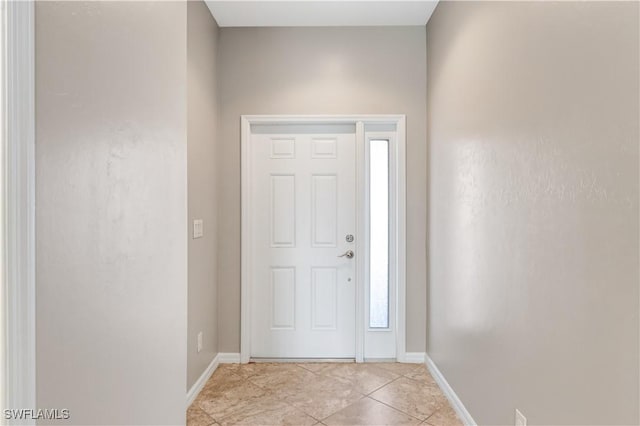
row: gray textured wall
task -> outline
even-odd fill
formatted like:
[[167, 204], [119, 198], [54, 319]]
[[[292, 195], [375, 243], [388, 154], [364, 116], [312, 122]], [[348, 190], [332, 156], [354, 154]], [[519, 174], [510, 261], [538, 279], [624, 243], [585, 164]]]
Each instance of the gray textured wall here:
[[407, 244], [407, 351], [418, 352], [425, 351], [426, 317], [425, 307], [426, 289], [426, 197], [426, 70], [425, 27], [334, 28], [222, 28], [220, 32], [220, 69], [221, 141], [218, 164], [222, 177], [218, 188], [220, 192], [219, 279], [219, 348], [221, 352], [240, 352], [240, 114], [407, 114], [407, 232], [409, 236]]
[[187, 221], [186, 24], [186, 2], [36, 2], [36, 80], [37, 382], [37, 399], [39, 408], [68, 408], [72, 417], [63, 424], [130, 424], [147, 425], [176, 424], [184, 423], [187, 325], [187, 242], [184, 228]]
[[637, 2], [440, 2], [427, 27], [430, 230], [430, 268], [428, 352], [479, 424], [514, 424], [514, 408], [519, 408], [532, 424], [638, 424], [638, 336], [638, 243], [639, 39]]
[[[217, 316], [217, 217], [218, 201], [216, 160], [219, 147], [217, 116], [217, 65], [218, 27], [204, 2], [200, 0], [187, 2], [187, 76], [188, 97], [187, 106], [188, 128], [188, 230], [188, 285], [187, 390], [191, 387], [205, 370], [217, 352], [218, 327]], [[192, 239], [192, 225], [194, 219], [204, 219], [204, 237], [197, 239]], [[203, 332], [203, 350], [197, 353], [197, 334]]]

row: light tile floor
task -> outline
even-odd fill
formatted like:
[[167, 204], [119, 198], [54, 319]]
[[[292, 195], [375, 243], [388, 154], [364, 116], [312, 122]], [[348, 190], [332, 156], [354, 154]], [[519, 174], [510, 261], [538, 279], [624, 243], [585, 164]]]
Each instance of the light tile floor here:
[[187, 411], [187, 426], [232, 425], [242, 424], [247, 425], [427, 425], [438, 426], [461, 425], [453, 410], [424, 365], [392, 363], [305, 363], [301, 364], [285, 363], [254, 363], [250, 364], [221, 364]]

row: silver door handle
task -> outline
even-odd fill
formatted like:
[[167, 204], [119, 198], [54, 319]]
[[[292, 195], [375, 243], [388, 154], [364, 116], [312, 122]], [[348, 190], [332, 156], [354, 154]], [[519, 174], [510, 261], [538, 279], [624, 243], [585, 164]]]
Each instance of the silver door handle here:
[[341, 255], [337, 256], [338, 257], [345, 257], [349, 259], [353, 258], [354, 257], [354, 253], [353, 250], [347, 250], [346, 252]]

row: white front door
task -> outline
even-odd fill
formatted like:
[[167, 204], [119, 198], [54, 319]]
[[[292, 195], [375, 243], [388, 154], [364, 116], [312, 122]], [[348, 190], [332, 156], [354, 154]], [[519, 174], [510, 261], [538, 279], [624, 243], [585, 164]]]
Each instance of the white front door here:
[[355, 258], [344, 254], [355, 250], [356, 226], [356, 149], [355, 126], [335, 125], [298, 125], [264, 126], [251, 132], [250, 198], [251, 246], [250, 260], [251, 282], [251, 356], [257, 358], [355, 358]]

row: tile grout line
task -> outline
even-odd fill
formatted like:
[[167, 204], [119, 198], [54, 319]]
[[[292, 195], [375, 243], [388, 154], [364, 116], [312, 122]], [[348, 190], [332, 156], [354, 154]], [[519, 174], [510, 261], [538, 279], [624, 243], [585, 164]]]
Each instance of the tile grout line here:
[[[301, 408], [297, 407], [283, 398], [278, 398], [282, 402], [292, 408], [304, 414], [312, 419], [318, 423], [322, 423], [322, 421], [313, 416], [306, 411]], [[259, 375], [255, 374], [251, 376], [245, 380], [247, 381], [263, 390], [272, 396], [277, 397], [272, 391], [251, 381], [250, 378]], [[321, 375], [305, 368], [298, 364], [294, 364], [298, 367], [304, 369], [304, 370], [313, 374], [316, 376], [320, 376]]]
[[[386, 373], [397, 374], [397, 376], [388, 382], [376, 388], [368, 393], [364, 393], [357, 391], [363, 396], [355, 401], [342, 408], [331, 414], [319, 420], [316, 420], [323, 424], [325, 424], [322, 422], [337, 413], [355, 404], [365, 398], [378, 402], [398, 412], [406, 415], [421, 422], [427, 421], [418, 418], [402, 411], [383, 402], [370, 397], [370, 395], [379, 390], [399, 379], [405, 376], [384, 368], [375, 366]], [[335, 379], [339, 379], [342, 377], [336, 377], [328, 373], [319, 373], [309, 370], [305, 368], [305, 370], [309, 371], [319, 376], [323, 376], [329, 378]], [[349, 382], [351, 382], [347, 378], [341, 378]], [[315, 419], [314, 417], [309, 414], [305, 412], [306, 414]], [[302, 368], [305, 366], [298, 365]], [[418, 368], [417, 366], [414, 370]]]
[[[192, 409], [199, 411], [200, 411], [207, 417], [211, 420], [211, 423], [209, 423], [209, 426], [215, 424], [217, 424], [216, 420], [211, 416], [204, 410], [198, 406], [196, 406]], [[191, 408], [195, 402], [195, 400], [187, 409], [187, 420], [189, 416], [188, 413]]]
[[[385, 372], [385, 373], [397, 375], [398, 376], [367, 393], [361, 392], [353, 382], [349, 378], [345, 377], [335, 376], [329, 372], [319, 373], [305, 368], [305, 370], [310, 371], [316, 375], [340, 381], [341, 380], [347, 381], [352, 389], [361, 394], [360, 398], [320, 420], [321, 424], [325, 420], [339, 412], [357, 403], [365, 398], [374, 399], [368, 396], [404, 376], [403, 375], [387, 369], [374, 365], [371, 366], [375, 368]], [[396, 411], [399, 411], [393, 407], [388, 406]], [[417, 420], [421, 419], [408, 415]], [[303, 364], [298, 366], [304, 368]], [[405, 413], [400, 411], [402, 414], [407, 414]]]
[[[431, 375], [429, 371], [427, 371], [428, 376], [432, 379], [433, 383], [424, 383], [419, 380], [403, 375], [403, 377], [407, 377], [406, 378], [415, 382], [423, 384], [432, 388], [436, 388], [440, 390], [442, 393], [442, 391]], [[430, 425], [432, 424], [428, 423], [427, 423], [429, 419], [442, 410], [442, 407], [441, 407], [437, 409], [426, 418], [422, 423]], [[418, 366], [414, 371], [420, 368]]]
[[384, 384], [370, 392], [366, 394], [364, 395], [368, 397], [372, 394], [396, 381], [402, 377], [404, 377], [401, 375]]
[[318, 421], [324, 424], [324, 420], [326, 420], [330, 417], [347, 408], [355, 404], [368, 396], [361, 394], [362, 395], [361, 398], [360, 398], [344, 407]]
[[[265, 392], [264, 396], [271, 396], [278, 399], [283, 403], [288, 406], [298, 411], [316, 421], [316, 424], [321, 421], [312, 416], [305, 411], [293, 405], [282, 398], [277, 398], [275, 394], [270, 390], [251, 381], [250, 378], [258, 375], [257, 373], [246, 378], [241, 377], [243, 382], [251, 384], [264, 391]], [[232, 412], [220, 418], [220, 422], [225, 418], [235, 413]], [[214, 418], [214, 423], [218, 425], [221, 424]], [[211, 416], [208, 417], [212, 418]]]
[[420, 423], [426, 422], [426, 421], [428, 417], [423, 420], [410, 414], [403, 411], [386, 403], [382, 401], [380, 401], [372, 397], [368, 396], [365, 396], [368, 398], [374, 401], [382, 404], [398, 412], [408, 416], [419, 421], [420, 421]]
[[432, 417], [441, 410], [443, 409], [441, 408], [439, 408], [435, 411], [424, 420], [425, 423]]
[[419, 380], [414, 379], [409, 377], [401, 376], [403, 377], [414, 382], [424, 385], [431, 388], [436, 388], [441, 390], [437, 383], [426, 383]]
[[349, 382], [349, 387], [361, 396], [352, 403], [350, 403], [334, 412], [321, 419], [318, 419], [305, 411], [301, 409], [300, 410], [317, 421], [324, 425], [323, 421], [327, 419], [337, 413], [343, 410], [359, 401], [367, 396], [367, 395], [361, 392], [354, 387], [350, 380], [339, 377], [337, 377], [327, 373], [319, 373], [308, 369], [299, 364], [296, 364], [300, 367], [308, 371], [319, 377], [322, 377], [333, 380], [339, 383], [344, 383], [339, 380], [340, 378]]
[[[301, 364], [295, 364], [296, 369], [312, 374], [316, 378], [322, 377], [336, 381], [348, 386], [353, 391], [360, 395], [359, 398], [334, 412], [320, 419], [309, 413], [306, 410], [295, 405], [283, 398], [278, 398], [274, 390], [270, 389], [267, 385], [260, 385], [252, 381], [262, 375], [258, 372], [246, 376], [246, 377], [230, 369], [227, 373], [240, 379], [239, 387], [248, 384], [254, 386], [264, 392], [264, 396], [273, 397], [281, 401], [285, 405], [306, 416], [318, 424], [326, 426], [324, 422], [330, 417], [341, 411], [346, 409], [360, 402], [365, 398], [379, 403], [389, 408], [394, 411], [416, 420], [422, 424], [427, 424], [428, 419], [442, 409], [438, 408], [423, 420], [380, 400], [378, 400], [371, 395], [402, 378], [408, 379], [412, 382], [432, 387], [432, 383], [424, 382], [421, 380], [406, 376], [409, 374], [415, 374], [420, 366], [417, 366], [411, 370], [403, 374], [378, 366], [373, 366], [377, 369], [398, 376], [367, 393], [362, 392], [358, 389], [357, 380], [353, 381], [349, 377], [337, 376], [330, 373], [334, 370], [322, 370], [314, 371]], [[195, 408], [203, 412], [207, 417], [213, 421], [213, 425], [217, 425], [219, 421], [212, 416], [197, 404]], [[213, 381], [213, 376], [206, 382], [208, 383]], [[228, 417], [225, 414], [221, 419]]]
[[[255, 376], [255, 374], [247, 377], [243, 377], [243, 376], [232, 371], [228, 371], [231, 375], [236, 376], [241, 380], [238, 386], [242, 386], [247, 383], [256, 387], [264, 391], [266, 391], [265, 389], [251, 381], [249, 378]], [[206, 411], [202, 408], [198, 407], [210, 417], [215, 422], [212, 424], [220, 425], [220, 422], [225, 418], [235, 413], [233, 411], [224, 415], [218, 419], [212, 416]], [[212, 380], [213, 377], [208, 380]]]
[[300, 363], [302, 364], [294, 364], [297, 366], [309, 372], [313, 373], [317, 375], [319, 375], [318, 373], [314, 372], [315, 371], [309, 369], [304, 366], [304, 363]]
[[321, 421], [310, 414], [306, 411], [298, 407], [297, 407], [288, 401], [284, 398], [279, 398], [275, 395], [273, 391], [270, 390], [260, 386], [252, 382], [251, 383], [253, 384], [266, 392], [271, 396], [278, 399], [279, 400], [286, 405], [300, 412], [309, 417], [315, 421], [316, 421], [316, 424]]
[[414, 382], [428, 386], [433, 387], [432, 383], [424, 383], [421, 381], [407, 376], [406, 374], [410, 374], [414, 372], [420, 368], [420, 366], [416, 366], [413, 370], [405, 374], [402, 374], [398, 377], [368, 394], [365, 396], [386, 406], [399, 412], [407, 415], [410, 417], [420, 421], [422, 425], [422, 423], [426, 423], [428, 419], [442, 409], [440, 408], [437, 409], [423, 420], [388, 404], [373, 397], [372, 394], [398, 380], [401, 378], [405, 378]]

